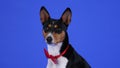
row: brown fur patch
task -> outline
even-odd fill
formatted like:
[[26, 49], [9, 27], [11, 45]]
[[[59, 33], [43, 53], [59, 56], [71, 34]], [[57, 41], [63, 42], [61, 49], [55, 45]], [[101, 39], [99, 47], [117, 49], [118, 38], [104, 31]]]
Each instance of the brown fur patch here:
[[46, 40], [46, 38], [48, 34], [49, 33], [45, 33], [43, 29], [43, 35]]
[[65, 32], [63, 30], [60, 34], [56, 33], [53, 33], [54, 41], [54, 43], [58, 43], [63, 41], [65, 37]]
[[58, 28], [58, 25], [54, 25], [54, 28]]
[[48, 26], [50, 29], [52, 25], [50, 24]]

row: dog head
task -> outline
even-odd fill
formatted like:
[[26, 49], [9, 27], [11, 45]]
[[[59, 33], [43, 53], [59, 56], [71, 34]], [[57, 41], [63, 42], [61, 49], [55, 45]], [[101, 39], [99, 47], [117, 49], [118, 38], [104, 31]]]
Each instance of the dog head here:
[[45, 7], [41, 7], [40, 12], [40, 19], [43, 26], [43, 34], [45, 39], [48, 44], [56, 44], [62, 42], [63, 42], [64, 38], [65, 40], [65, 34], [67, 33], [65, 33], [69, 24], [71, 20], [72, 13], [70, 9], [71, 8], [66, 8], [66, 9], [63, 13], [60, 19], [53, 19], [51, 18], [49, 13]]

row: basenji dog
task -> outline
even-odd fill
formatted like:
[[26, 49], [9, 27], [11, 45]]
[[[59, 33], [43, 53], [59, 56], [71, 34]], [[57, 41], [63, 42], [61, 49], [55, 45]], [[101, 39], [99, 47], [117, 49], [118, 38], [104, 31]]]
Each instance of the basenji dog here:
[[48, 59], [47, 68], [91, 68], [89, 64], [76, 52], [69, 42], [69, 40], [67, 30], [69, 24], [71, 20], [72, 14], [71, 10], [70, 8], [66, 8], [66, 9], [63, 13], [60, 19], [54, 19], [50, 17], [50, 15], [47, 10], [43, 5], [40, 10], [40, 19], [43, 26], [43, 35], [47, 44], [47, 49], [48, 47], [47, 51], [45, 48], [44, 50], [45, 54]]

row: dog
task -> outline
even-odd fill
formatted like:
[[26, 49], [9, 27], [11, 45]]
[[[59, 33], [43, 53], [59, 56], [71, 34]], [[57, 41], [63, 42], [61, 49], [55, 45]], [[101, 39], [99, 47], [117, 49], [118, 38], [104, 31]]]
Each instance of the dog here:
[[47, 44], [48, 52], [45, 48], [44, 50], [45, 54], [48, 59], [48, 61], [47, 68], [91, 68], [89, 64], [84, 60], [86, 59], [81, 58], [83, 57], [79, 55], [74, 49], [69, 42], [69, 39], [67, 31], [68, 26], [71, 20], [72, 14], [71, 10], [70, 8], [66, 8], [66, 9], [63, 13], [60, 19], [54, 19], [50, 17], [50, 15], [47, 10], [43, 5], [40, 10], [40, 19], [43, 26], [43, 35]]

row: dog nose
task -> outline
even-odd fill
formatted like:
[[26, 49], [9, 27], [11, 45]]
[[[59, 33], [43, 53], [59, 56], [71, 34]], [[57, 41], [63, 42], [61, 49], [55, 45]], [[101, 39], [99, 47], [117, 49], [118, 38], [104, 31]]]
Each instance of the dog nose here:
[[49, 44], [52, 42], [52, 37], [47, 37], [47, 39], [46, 39]]

